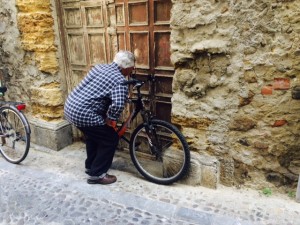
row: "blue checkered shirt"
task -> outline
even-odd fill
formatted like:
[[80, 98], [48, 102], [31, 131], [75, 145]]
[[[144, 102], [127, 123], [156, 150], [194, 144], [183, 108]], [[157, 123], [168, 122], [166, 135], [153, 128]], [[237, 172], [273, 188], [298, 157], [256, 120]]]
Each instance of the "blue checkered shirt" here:
[[128, 86], [121, 85], [122, 82], [126, 80], [117, 64], [113, 62], [110, 64], [97, 65], [92, 68], [87, 75], [75, 89], [70, 94], [65, 102], [64, 113], [66, 120], [78, 127], [84, 127], [104, 125], [106, 117], [112, 120], [117, 120], [122, 112], [123, 111], [128, 94]]

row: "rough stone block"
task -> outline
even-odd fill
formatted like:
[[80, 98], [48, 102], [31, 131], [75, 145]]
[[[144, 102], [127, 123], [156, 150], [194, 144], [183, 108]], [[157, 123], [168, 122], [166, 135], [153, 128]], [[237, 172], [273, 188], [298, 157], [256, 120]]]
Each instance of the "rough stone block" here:
[[182, 182], [189, 185], [194, 185], [194, 186], [198, 185], [206, 187], [215, 189], [218, 187], [220, 179], [220, 164], [218, 160], [214, 157], [213, 156], [199, 155], [201, 154], [195, 152], [191, 152], [191, 167], [189, 173], [189, 174]]
[[201, 180], [201, 185], [207, 187], [216, 189], [218, 186], [220, 177], [219, 162], [213, 157], [208, 157], [210, 158], [204, 157], [208, 159], [208, 161], [202, 161], [201, 164], [201, 170], [202, 168], [201, 175], [202, 175]]
[[45, 147], [49, 149], [58, 151], [59, 150], [71, 144], [72, 144], [73, 140], [72, 133], [72, 126], [66, 121], [52, 122], [48, 122], [36, 119], [30, 118], [28, 118], [31, 128], [31, 142], [39, 146]]
[[32, 97], [31, 97], [33, 102], [38, 105], [45, 106], [43, 107], [55, 106], [59, 106], [63, 104], [64, 102], [62, 95], [62, 92], [59, 86], [60, 84], [56, 82], [52, 82], [52, 83], [39, 87], [34, 86], [30, 87], [30, 89]]
[[183, 183], [195, 186], [200, 185], [201, 185], [202, 176], [201, 169], [201, 163], [199, 161], [192, 157], [191, 159], [191, 163], [190, 170], [188, 176], [183, 181]]
[[230, 42], [218, 39], [216, 40], [205, 40], [198, 42], [194, 43], [192, 47], [191, 48], [191, 52], [195, 53], [196, 52], [206, 52], [206, 51], [214, 54], [217, 53], [225, 53], [229, 51], [228, 45], [229, 47], [229, 43]]
[[201, 167], [201, 181], [200, 185], [203, 186], [216, 189], [218, 187], [220, 179], [220, 164], [216, 157], [211, 156], [207, 156], [198, 154], [198, 157], [194, 157], [199, 160]]

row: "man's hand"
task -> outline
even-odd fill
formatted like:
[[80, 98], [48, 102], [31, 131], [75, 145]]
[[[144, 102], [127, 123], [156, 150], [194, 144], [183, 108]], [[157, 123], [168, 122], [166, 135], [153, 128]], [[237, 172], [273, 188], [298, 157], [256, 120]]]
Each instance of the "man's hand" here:
[[111, 127], [115, 129], [116, 131], [117, 129], [117, 125], [116, 127], [117, 123], [117, 122], [113, 120], [111, 120], [108, 118], [106, 118], [106, 124]]

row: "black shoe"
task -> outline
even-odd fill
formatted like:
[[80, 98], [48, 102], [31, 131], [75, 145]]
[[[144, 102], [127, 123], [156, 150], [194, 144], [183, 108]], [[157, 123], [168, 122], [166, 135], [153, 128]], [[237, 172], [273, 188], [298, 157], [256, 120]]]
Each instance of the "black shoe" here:
[[96, 179], [87, 179], [87, 183], [90, 184], [110, 184], [116, 182], [117, 180], [116, 176], [107, 174], [102, 178]]
[[85, 169], [85, 173], [89, 175], [89, 173], [91, 169]]

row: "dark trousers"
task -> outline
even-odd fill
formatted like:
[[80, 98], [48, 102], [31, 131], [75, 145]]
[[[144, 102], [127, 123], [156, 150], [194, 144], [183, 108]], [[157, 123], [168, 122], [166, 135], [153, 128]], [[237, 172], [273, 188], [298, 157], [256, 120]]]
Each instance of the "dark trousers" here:
[[78, 127], [83, 133], [86, 139], [86, 148], [87, 158], [85, 162], [85, 167], [89, 170], [88, 174], [91, 176], [99, 176], [108, 171], [111, 166], [116, 149], [119, 139], [117, 132], [111, 127], [106, 125], [101, 126], [87, 127]]

